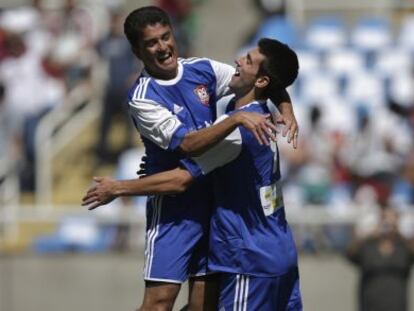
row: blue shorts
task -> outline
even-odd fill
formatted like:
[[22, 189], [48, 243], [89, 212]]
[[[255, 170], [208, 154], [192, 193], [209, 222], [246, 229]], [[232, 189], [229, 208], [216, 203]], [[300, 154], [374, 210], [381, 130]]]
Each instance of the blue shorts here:
[[254, 311], [258, 310], [263, 311], [302, 311], [302, 302], [299, 284], [299, 277], [297, 268], [284, 275], [276, 277], [260, 277], [238, 274], [221, 273], [220, 286], [219, 311]]
[[189, 198], [183, 195], [171, 196], [154, 196], [149, 198], [147, 204], [147, 218], [145, 251], [144, 280], [149, 281], [156, 281], [174, 283], [180, 284], [186, 281], [190, 276], [199, 276], [207, 274], [208, 242], [209, 225], [212, 205], [204, 201], [200, 201], [195, 204], [191, 204]]

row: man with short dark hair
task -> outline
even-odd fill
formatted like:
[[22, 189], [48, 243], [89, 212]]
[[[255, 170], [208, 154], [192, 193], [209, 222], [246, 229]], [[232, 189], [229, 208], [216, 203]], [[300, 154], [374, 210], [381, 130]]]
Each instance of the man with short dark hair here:
[[[296, 250], [291, 232], [286, 221], [280, 180], [279, 155], [276, 144], [272, 142], [270, 146], [259, 144], [252, 134], [243, 127], [239, 127], [221, 142], [200, 156], [181, 160], [181, 168], [130, 181], [99, 180], [98, 188], [91, 190], [98, 203], [125, 193], [140, 195], [155, 193], [172, 193], [185, 191], [194, 180], [213, 171], [214, 199], [214, 210], [211, 222], [209, 265], [210, 271], [221, 272], [220, 283], [220, 296], [218, 310], [302, 310]], [[257, 48], [250, 51], [236, 62], [236, 71], [228, 85], [235, 96], [228, 100], [227, 114], [220, 117], [217, 121], [228, 118], [241, 111], [258, 113], [264, 115], [270, 113], [266, 103], [269, 87], [284, 88], [294, 82], [298, 72], [298, 63], [296, 55], [289, 47], [275, 40], [261, 39]]]
[[[146, 172], [150, 175], [177, 167], [184, 158], [183, 153], [195, 156], [214, 146], [241, 124], [250, 130], [260, 144], [268, 144], [269, 129], [274, 130], [274, 126], [267, 120], [268, 115], [241, 111], [212, 126], [208, 126], [214, 121], [215, 101], [227, 93], [227, 85], [235, 71], [233, 67], [207, 59], [178, 59], [174, 38], [167, 15], [157, 7], [146, 7], [133, 11], [127, 18], [124, 26], [126, 35], [136, 56], [144, 62], [145, 70], [132, 89], [129, 97], [132, 118], [142, 137], [148, 158]], [[141, 310], [157, 307], [163, 310], [171, 309], [182, 283], [189, 277], [194, 276], [190, 281], [190, 309], [215, 309], [215, 305], [209, 306], [209, 299], [204, 297], [205, 290], [204, 280], [196, 277], [207, 273], [208, 234], [212, 208], [212, 187], [209, 175], [200, 178], [184, 192], [173, 196], [167, 195], [150, 197], [147, 209], [147, 231], [146, 256], [144, 276], [146, 287], [143, 304]], [[102, 179], [96, 179], [98, 186], [90, 190], [84, 200], [83, 205], [92, 204], [92, 208], [108, 203], [117, 195], [134, 195], [134, 192], [116, 192], [102, 201], [95, 191], [99, 191]], [[153, 193], [169, 194], [169, 189], [158, 184]], [[292, 122], [291, 134], [297, 132], [296, 122]]]

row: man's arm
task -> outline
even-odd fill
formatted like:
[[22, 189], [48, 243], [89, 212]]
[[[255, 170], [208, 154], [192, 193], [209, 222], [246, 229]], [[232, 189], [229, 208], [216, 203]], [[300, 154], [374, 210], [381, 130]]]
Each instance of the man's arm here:
[[199, 156], [222, 140], [239, 126], [243, 126], [254, 134], [260, 144], [269, 144], [269, 138], [275, 140], [276, 138], [274, 134], [276, 127], [270, 120], [269, 115], [265, 115], [249, 112], [238, 112], [220, 122], [218, 122], [211, 126], [197, 131], [187, 133], [181, 143], [179, 147], [181, 151], [190, 156]]
[[244, 126], [253, 133], [260, 144], [267, 144], [269, 138], [275, 140], [274, 132], [277, 129], [268, 116], [250, 112], [241, 112], [236, 114], [221, 124], [217, 124], [197, 131], [190, 132], [186, 126], [180, 122], [177, 116], [161, 105], [152, 101], [142, 100], [140, 101], [130, 102], [131, 115], [138, 130], [142, 135], [164, 149], [176, 150], [177, 149], [190, 156], [195, 156], [199, 155], [216, 144], [234, 130], [238, 126]]
[[278, 123], [285, 124], [285, 128], [282, 133], [285, 138], [287, 136], [288, 143], [293, 142], [293, 146], [296, 150], [298, 143], [299, 128], [294, 114], [293, 107], [290, 97], [287, 91], [283, 89], [283, 91], [274, 92], [270, 97], [271, 101], [275, 104], [281, 114], [276, 121]]
[[102, 205], [108, 204], [116, 198], [122, 196], [128, 196], [160, 194], [167, 194], [180, 193], [185, 191], [194, 179], [190, 173], [186, 170], [181, 168], [177, 168], [172, 170], [159, 173], [144, 178], [140, 178], [129, 180], [117, 180], [107, 177], [95, 177], [93, 178], [96, 184], [90, 188], [82, 199], [82, 206], [87, 206], [90, 211]]

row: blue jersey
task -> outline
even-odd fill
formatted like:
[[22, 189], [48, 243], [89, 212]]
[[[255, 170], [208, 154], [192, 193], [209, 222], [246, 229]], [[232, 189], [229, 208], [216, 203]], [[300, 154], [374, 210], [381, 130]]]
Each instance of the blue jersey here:
[[[209, 267], [214, 271], [261, 276], [278, 276], [286, 273], [297, 265], [297, 254], [292, 235], [285, 217], [281, 187], [277, 145], [273, 143], [269, 146], [259, 144], [253, 134], [241, 126], [230, 140], [223, 141], [220, 153], [216, 153], [215, 158], [211, 153], [210, 158], [214, 157], [218, 163], [221, 156], [227, 157], [226, 163], [216, 164], [216, 167], [222, 165], [214, 171], [214, 186], [215, 208], [211, 222], [210, 241], [210, 257]], [[215, 168], [207, 159], [194, 158], [196, 165], [190, 164], [187, 160], [182, 163], [196, 176], [201, 172], [205, 173]], [[235, 111], [247, 111], [265, 114], [270, 112], [265, 103], [254, 102]], [[225, 155], [225, 143], [234, 151], [232, 156]], [[236, 135], [241, 140], [237, 143]]]
[[[226, 92], [228, 82], [234, 72], [233, 67], [207, 59], [180, 59], [178, 65], [178, 74], [173, 80], [157, 80], [145, 73], [141, 75], [129, 93], [129, 103], [131, 116], [136, 127], [140, 134], [146, 150], [147, 160], [146, 170], [149, 175], [177, 167], [184, 156], [177, 149], [188, 132], [206, 127], [214, 121], [216, 100]], [[145, 280], [176, 282], [180, 283], [186, 280], [189, 275], [204, 273], [208, 249], [208, 232], [212, 208], [212, 187], [209, 179], [205, 178], [195, 183], [184, 193], [173, 195], [152, 196], [148, 202], [147, 209], [147, 228], [144, 275]]]
[[145, 73], [141, 75], [129, 93], [129, 102], [132, 119], [140, 134], [145, 147], [148, 160], [146, 168], [149, 175], [177, 167], [178, 161], [182, 156], [176, 150], [181, 143], [186, 133], [206, 127], [214, 121], [216, 100], [224, 94], [234, 69], [230, 66], [207, 59], [180, 59], [178, 63], [178, 76], [171, 80], [156, 80]]

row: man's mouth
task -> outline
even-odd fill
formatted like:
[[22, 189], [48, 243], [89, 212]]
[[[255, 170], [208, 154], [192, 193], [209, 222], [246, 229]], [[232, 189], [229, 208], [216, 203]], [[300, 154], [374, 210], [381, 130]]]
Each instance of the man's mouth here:
[[240, 76], [240, 72], [238, 67], [237, 66], [234, 74], [235, 78], [236, 77]]
[[157, 56], [157, 60], [162, 64], [166, 63], [170, 63], [172, 61], [173, 57], [173, 56], [172, 52], [166, 52], [168, 53], [161, 54]]

